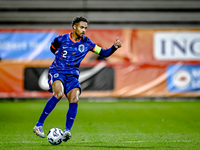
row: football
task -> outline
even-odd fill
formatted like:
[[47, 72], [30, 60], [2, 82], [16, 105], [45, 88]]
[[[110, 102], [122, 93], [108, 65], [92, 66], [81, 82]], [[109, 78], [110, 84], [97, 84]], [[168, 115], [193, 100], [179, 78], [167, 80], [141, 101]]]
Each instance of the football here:
[[63, 131], [61, 129], [57, 128], [53, 128], [51, 129], [50, 129], [47, 135], [47, 139], [49, 142], [50, 143], [53, 145], [57, 145], [62, 143], [63, 135]]

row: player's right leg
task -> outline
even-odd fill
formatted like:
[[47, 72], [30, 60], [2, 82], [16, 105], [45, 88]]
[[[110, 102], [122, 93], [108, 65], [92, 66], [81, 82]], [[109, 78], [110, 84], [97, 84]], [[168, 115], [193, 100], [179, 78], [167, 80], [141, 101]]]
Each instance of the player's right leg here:
[[43, 130], [43, 126], [44, 122], [45, 121], [47, 117], [55, 107], [56, 105], [62, 97], [64, 93], [64, 90], [62, 82], [59, 80], [55, 80], [57, 81], [54, 81], [52, 85], [53, 95], [47, 102], [39, 119], [36, 125], [33, 129], [33, 132], [37, 135], [43, 138], [45, 137]]

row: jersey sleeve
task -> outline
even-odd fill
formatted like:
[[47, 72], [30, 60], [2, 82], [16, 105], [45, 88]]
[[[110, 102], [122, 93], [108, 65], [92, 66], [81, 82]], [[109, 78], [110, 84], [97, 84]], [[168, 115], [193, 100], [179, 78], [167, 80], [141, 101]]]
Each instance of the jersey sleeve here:
[[62, 37], [61, 36], [57, 36], [52, 42], [50, 48], [51, 51], [54, 55], [55, 53], [60, 46], [61, 44], [61, 39]]
[[100, 48], [96, 43], [92, 42], [88, 37], [87, 39], [87, 44], [89, 45], [90, 49], [90, 51], [95, 52], [93, 53], [99, 54], [101, 50], [101, 46]]
[[89, 37], [87, 42], [90, 46], [90, 50], [99, 55], [103, 57], [108, 57], [112, 55], [117, 49], [118, 48], [115, 48], [113, 44], [110, 48], [104, 49], [100, 47], [90, 40], [89, 41]]
[[85, 38], [87, 45], [88, 46], [90, 51], [94, 51], [93, 50], [95, 47], [96, 45], [97, 44], [92, 41], [87, 37], [85, 37]]

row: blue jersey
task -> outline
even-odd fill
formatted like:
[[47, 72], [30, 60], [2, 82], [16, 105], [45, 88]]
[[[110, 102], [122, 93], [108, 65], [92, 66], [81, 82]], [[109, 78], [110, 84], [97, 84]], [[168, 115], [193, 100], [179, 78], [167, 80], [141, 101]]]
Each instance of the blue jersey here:
[[79, 67], [81, 62], [85, 56], [88, 52], [94, 50], [96, 44], [91, 41], [88, 37], [85, 37], [85, 36], [78, 41], [74, 41], [71, 37], [69, 32], [68, 34], [60, 35], [55, 38], [51, 44], [51, 49], [54, 49], [55, 51], [55, 58], [49, 69], [52, 70], [60, 71], [61, 72], [65, 72], [66, 74], [70, 74], [79, 76]]

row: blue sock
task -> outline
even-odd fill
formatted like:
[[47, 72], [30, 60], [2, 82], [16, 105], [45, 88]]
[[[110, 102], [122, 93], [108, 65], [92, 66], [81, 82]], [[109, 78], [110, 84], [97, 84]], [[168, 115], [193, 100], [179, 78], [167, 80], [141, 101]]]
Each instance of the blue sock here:
[[68, 111], [66, 117], [67, 118], [66, 121], [66, 125], [65, 130], [67, 131], [71, 129], [72, 127], [77, 113], [78, 103], [70, 103], [69, 106]]
[[55, 107], [56, 105], [59, 101], [55, 96], [52, 96], [47, 102], [39, 119], [36, 125], [37, 126], [43, 126], [43, 124], [45, 120], [50, 113]]

